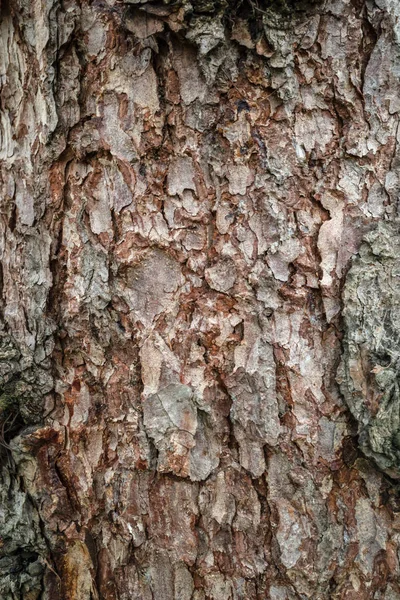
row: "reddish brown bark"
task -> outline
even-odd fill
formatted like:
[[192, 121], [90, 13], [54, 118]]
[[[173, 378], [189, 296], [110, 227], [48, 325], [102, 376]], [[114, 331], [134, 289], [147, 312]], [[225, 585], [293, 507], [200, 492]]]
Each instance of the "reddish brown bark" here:
[[363, 456], [357, 442], [357, 426], [337, 386], [336, 375], [342, 352], [342, 288], [347, 271], [365, 233], [381, 220], [396, 221], [398, 193], [399, 9], [396, 1], [254, 2], [230, 5], [70, 0], [10, 0], [1, 7], [1, 247], [2, 281], [0, 369], [3, 453], [0, 525], [0, 586], [2, 598], [90, 600], [371, 599], [398, 600], [399, 505], [396, 482]]

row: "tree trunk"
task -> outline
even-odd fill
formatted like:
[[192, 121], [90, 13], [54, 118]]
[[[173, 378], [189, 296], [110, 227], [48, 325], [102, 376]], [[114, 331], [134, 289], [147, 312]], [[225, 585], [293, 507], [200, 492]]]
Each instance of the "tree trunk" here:
[[400, 510], [399, 488], [400, 468], [400, 285], [399, 165], [400, 57], [400, 5], [397, 0], [162, 0], [1, 0], [0, 69], [1, 298], [0, 313], [0, 597], [4, 600], [232, 600], [362, 599], [399, 600]]

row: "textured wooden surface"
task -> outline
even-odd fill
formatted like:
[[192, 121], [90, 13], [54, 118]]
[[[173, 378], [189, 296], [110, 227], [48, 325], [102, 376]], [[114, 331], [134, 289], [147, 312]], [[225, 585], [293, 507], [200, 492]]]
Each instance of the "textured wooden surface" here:
[[204, 2], [165, 4], [95, 0], [2, 0], [0, 31], [0, 240], [1, 276], [0, 403], [3, 452], [0, 488], [0, 595], [3, 600], [240, 600], [355, 599], [399, 600], [400, 505], [397, 484], [360, 453], [356, 435], [358, 428], [336, 383], [343, 332], [341, 296], [345, 275], [364, 235], [379, 221], [396, 219], [399, 190], [400, 6], [397, 0], [334, 0], [277, 4], [255, 0], [237, 7]]

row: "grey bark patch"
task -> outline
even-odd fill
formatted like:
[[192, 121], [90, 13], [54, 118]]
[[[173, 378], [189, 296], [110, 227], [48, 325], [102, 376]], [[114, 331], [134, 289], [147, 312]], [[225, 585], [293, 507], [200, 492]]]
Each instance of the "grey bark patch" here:
[[347, 276], [343, 298], [344, 307], [343, 311], [345, 332], [344, 351], [338, 375], [341, 390], [350, 409], [358, 424], [360, 447], [366, 455], [373, 458], [380, 468], [393, 477], [400, 478], [400, 254], [400, 222], [388, 223], [381, 222], [376, 229], [366, 235], [363, 242]]
[[157, 442], [164, 437], [164, 434], [170, 429], [179, 429], [194, 435], [197, 429], [197, 420], [196, 409], [193, 402], [193, 391], [188, 386], [180, 385], [170, 385], [156, 394], [150, 396], [145, 400], [144, 407], [144, 423], [151, 437]]
[[135, 267], [128, 267], [126, 275], [126, 281], [122, 281], [120, 293], [135, 313], [138, 320], [147, 325], [151, 324], [161, 313], [173, 310], [176, 304], [174, 296], [180, 286], [184, 282], [179, 265], [176, 261], [165, 253], [157, 249], [149, 251]]
[[144, 398], [143, 407], [144, 425], [147, 433], [152, 439], [158, 452], [158, 471], [163, 472], [172, 472], [176, 475], [188, 477], [193, 481], [205, 480], [213, 469], [217, 467], [219, 460], [220, 444], [207, 420], [207, 416], [198, 409], [193, 390], [188, 386], [180, 384], [171, 384], [156, 393]]
[[228, 292], [234, 286], [236, 279], [236, 270], [233, 261], [226, 259], [220, 261], [215, 265], [205, 270], [205, 279], [211, 288], [224, 293]]

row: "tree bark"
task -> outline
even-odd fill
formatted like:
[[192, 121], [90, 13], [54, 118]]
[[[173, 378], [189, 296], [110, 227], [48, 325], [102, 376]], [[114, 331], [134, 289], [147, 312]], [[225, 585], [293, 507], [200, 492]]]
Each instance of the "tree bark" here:
[[0, 307], [0, 597], [5, 600], [234, 600], [360, 599], [399, 600], [400, 500], [399, 294], [396, 282], [400, 272], [399, 218], [400, 4], [395, 0], [164, 0], [1, 0], [0, 67], [1, 302]]

